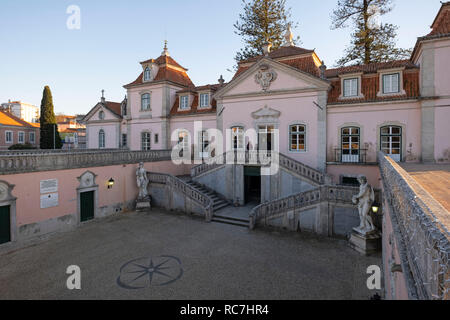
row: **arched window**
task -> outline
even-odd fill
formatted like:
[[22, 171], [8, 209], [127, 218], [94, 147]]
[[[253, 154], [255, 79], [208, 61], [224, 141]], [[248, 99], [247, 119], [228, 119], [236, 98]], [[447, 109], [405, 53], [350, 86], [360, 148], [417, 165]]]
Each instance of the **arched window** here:
[[360, 128], [356, 127], [346, 127], [341, 129], [341, 162], [345, 162], [356, 163], [360, 162]]
[[232, 140], [232, 147], [234, 151], [243, 151], [244, 149], [244, 128], [237, 126], [231, 128]]
[[99, 118], [100, 120], [104, 120], [105, 116], [105, 115], [104, 111], [100, 111], [99, 114]]
[[305, 151], [306, 151], [306, 126], [300, 124], [290, 125], [290, 151], [296, 152]]
[[402, 128], [398, 126], [386, 126], [381, 128], [380, 132], [381, 134], [381, 151], [392, 158], [395, 162], [400, 162], [402, 157]]
[[150, 81], [151, 79], [151, 71], [149, 67], [146, 67], [145, 71], [144, 72], [144, 81]]
[[148, 93], [146, 93], [141, 96], [141, 109], [142, 111], [146, 111], [150, 110], [150, 94]]
[[99, 132], [99, 148], [105, 148], [106, 143], [105, 142], [105, 133], [103, 129], [102, 128]]

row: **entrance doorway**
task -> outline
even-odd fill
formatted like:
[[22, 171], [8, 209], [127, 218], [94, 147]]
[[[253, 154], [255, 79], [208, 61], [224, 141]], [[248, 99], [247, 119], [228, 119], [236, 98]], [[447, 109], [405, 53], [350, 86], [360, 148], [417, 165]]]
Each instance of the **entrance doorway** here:
[[89, 221], [90, 220], [94, 219], [94, 199], [95, 191], [90, 191], [88, 192], [84, 192], [80, 193], [80, 218], [81, 222]]
[[6, 243], [11, 241], [11, 221], [10, 210], [10, 206], [4, 206], [0, 207], [0, 244]]
[[249, 167], [244, 167], [244, 181], [245, 185], [244, 187], [245, 199], [245, 203], [255, 202], [260, 203], [261, 201], [261, 168], [259, 167], [247, 166]]

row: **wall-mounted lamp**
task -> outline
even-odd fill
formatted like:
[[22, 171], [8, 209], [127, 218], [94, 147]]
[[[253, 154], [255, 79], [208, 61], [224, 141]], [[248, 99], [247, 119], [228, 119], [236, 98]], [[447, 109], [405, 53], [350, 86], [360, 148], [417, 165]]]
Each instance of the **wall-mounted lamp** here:
[[111, 189], [113, 186], [115, 182], [113, 178], [111, 178], [108, 182], [108, 189]]
[[374, 214], [377, 214], [379, 210], [379, 206], [378, 205], [374, 203], [372, 206], [372, 210]]

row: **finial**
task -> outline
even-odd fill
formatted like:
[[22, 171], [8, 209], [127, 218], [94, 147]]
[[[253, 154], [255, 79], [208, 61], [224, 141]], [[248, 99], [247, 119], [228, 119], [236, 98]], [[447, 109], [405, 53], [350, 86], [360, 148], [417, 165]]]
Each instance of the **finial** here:
[[263, 51], [265, 56], [268, 56], [271, 51], [272, 43], [267, 39], [265, 44], [263, 46]]
[[105, 99], [104, 94], [105, 90], [103, 89], [101, 90], [102, 94], [101, 101], [104, 102], [105, 102]]
[[323, 59], [320, 68], [319, 66], [320, 72], [320, 78], [325, 79], [326, 79], [325, 72], [327, 68], [327, 67], [324, 62]]
[[225, 81], [222, 74], [221, 76], [220, 74], [220, 77], [218, 81], [220, 85], [223, 85]]
[[164, 42], [164, 49], [162, 53], [163, 56], [170, 56], [169, 51], [168, 53], [168, 48], [167, 46], [168, 42], [166, 39]]
[[291, 24], [288, 24], [287, 27], [286, 33], [284, 37], [285, 39], [285, 41], [282, 46], [287, 47], [295, 45], [294, 44], [293, 39], [294, 37], [291, 28]]

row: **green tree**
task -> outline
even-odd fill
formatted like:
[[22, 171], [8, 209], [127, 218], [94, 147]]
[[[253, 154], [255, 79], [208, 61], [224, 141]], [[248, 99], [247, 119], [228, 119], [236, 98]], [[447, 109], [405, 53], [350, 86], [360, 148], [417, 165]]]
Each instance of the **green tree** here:
[[[278, 49], [282, 44], [284, 39], [283, 36], [289, 25], [293, 28], [297, 27], [299, 23], [294, 23], [291, 18], [291, 9], [286, 7], [286, 0], [242, 0], [244, 12], [239, 15], [239, 20], [233, 25], [236, 29], [235, 33], [242, 37], [246, 46], [236, 54], [235, 59], [238, 62], [254, 56], [263, 54], [263, 46], [268, 40], [272, 45], [272, 49]], [[299, 37], [293, 41], [299, 44]]]
[[45, 86], [43, 93], [43, 97], [41, 102], [40, 119], [40, 149], [62, 149], [62, 142], [58, 130], [54, 109], [52, 95], [49, 87]]
[[353, 23], [354, 30], [352, 34], [351, 46], [347, 47], [342, 58], [336, 63], [340, 66], [348, 65], [349, 63], [366, 64], [377, 62], [384, 62], [394, 60], [409, 58], [411, 54], [411, 49], [402, 49], [396, 47], [396, 40], [398, 27], [392, 24], [378, 22], [378, 18], [393, 10], [393, 0], [339, 0], [337, 6], [332, 15], [332, 29], [339, 29], [346, 28], [349, 21]]

